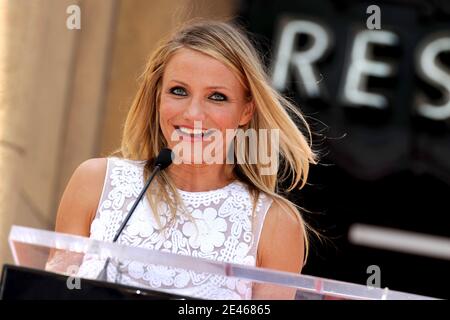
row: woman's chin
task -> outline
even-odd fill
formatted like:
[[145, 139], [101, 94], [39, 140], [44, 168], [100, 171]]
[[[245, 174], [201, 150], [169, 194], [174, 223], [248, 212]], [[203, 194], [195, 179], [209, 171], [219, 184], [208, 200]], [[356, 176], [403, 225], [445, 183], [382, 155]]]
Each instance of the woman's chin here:
[[176, 156], [175, 155], [174, 164], [179, 164], [197, 166], [215, 165], [219, 164], [223, 164], [225, 163], [225, 159], [220, 159], [220, 160], [214, 157], [201, 155], [191, 154], [187, 155]]

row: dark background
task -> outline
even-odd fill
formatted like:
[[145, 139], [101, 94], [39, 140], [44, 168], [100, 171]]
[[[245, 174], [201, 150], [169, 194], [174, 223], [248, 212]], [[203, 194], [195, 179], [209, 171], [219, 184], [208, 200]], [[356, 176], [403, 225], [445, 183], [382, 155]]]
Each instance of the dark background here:
[[[256, 40], [269, 68], [276, 49], [275, 40], [281, 18], [299, 19], [303, 17], [316, 19], [329, 28], [334, 40], [330, 52], [318, 65], [328, 96], [317, 99], [307, 99], [294, 87], [295, 76], [291, 80], [291, 85], [284, 93], [295, 100], [307, 117], [314, 131], [314, 145], [321, 155], [320, 164], [312, 167], [307, 188], [289, 195], [293, 200], [312, 213], [305, 213], [305, 219], [328, 239], [325, 243], [314, 239], [310, 252], [309, 261], [302, 273], [328, 278], [364, 284], [369, 276], [366, 272], [368, 265], [378, 265], [381, 270], [381, 287], [442, 298], [450, 298], [447, 288], [448, 281], [449, 261], [352, 245], [347, 238], [348, 228], [356, 222], [449, 237], [450, 189], [450, 120], [428, 120], [414, 112], [414, 100], [421, 93], [433, 102], [443, 98], [442, 91], [420, 79], [414, 60], [414, 53], [421, 40], [435, 32], [450, 32], [450, 1], [327, 1], [249, 0], [240, 2], [239, 22], [249, 30]], [[374, 3], [381, 8], [381, 30], [391, 30], [400, 37], [399, 45], [395, 47], [379, 47], [374, 49], [374, 59], [386, 59], [396, 64], [396, 74], [388, 79], [369, 78], [368, 91], [381, 92], [389, 98], [388, 110], [375, 110], [366, 107], [350, 108], [338, 99], [354, 30], [366, 29], [366, 8]], [[450, 71], [450, 55], [447, 51], [438, 58]], [[300, 37], [298, 47], [308, 40]]]

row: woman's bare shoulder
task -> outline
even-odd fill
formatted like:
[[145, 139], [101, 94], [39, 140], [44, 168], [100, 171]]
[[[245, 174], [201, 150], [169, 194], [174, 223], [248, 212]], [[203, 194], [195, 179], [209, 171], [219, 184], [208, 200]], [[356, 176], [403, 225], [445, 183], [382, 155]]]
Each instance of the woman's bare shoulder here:
[[280, 202], [274, 200], [266, 215], [264, 222], [258, 249], [259, 266], [280, 270], [292, 272], [300, 272], [303, 265], [304, 253], [304, 234], [302, 221], [297, 210], [289, 206], [280, 204]]
[[86, 191], [86, 196], [91, 196], [87, 199], [94, 200], [99, 199], [101, 193], [103, 188], [104, 180], [106, 174], [107, 164], [107, 158], [93, 158], [85, 161], [80, 164], [75, 170], [69, 182], [68, 186], [72, 184], [72, 186], [81, 191]]
[[61, 199], [57, 214], [56, 225], [56, 231], [60, 232], [80, 235], [85, 236], [89, 236], [90, 230], [90, 225], [95, 215], [95, 212], [102, 193], [107, 166], [107, 158], [92, 158], [81, 163], [74, 171], [68, 183]]
[[87, 171], [90, 173], [95, 173], [99, 170], [103, 172], [103, 174], [105, 170], [107, 165], [107, 158], [92, 158], [87, 160], [86, 160], [79, 165], [75, 171], [79, 170], [83, 171]]

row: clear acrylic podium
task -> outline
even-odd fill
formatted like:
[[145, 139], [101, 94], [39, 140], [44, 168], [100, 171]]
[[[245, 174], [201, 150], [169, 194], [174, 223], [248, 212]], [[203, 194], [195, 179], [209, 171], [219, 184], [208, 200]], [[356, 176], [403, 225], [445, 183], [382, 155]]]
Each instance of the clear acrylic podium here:
[[[50, 290], [52, 284], [44, 282], [57, 279], [67, 287], [67, 292], [76, 292], [78, 279], [82, 286], [87, 282], [91, 287], [101, 285], [110, 288], [119, 287], [133, 293], [133, 297], [151, 296], [155, 299], [203, 299], [203, 296], [191, 296], [171, 290], [161, 289], [141, 284], [137, 286], [129, 283], [121, 283], [120, 276], [113, 279], [102, 278], [100, 274], [106, 265], [113, 266], [109, 261], [130, 261], [137, 262], [147, 265], [155, 265], [173, 268], [178, 268], [199, 274], [203, 274], [241, 280], [261, 288], [268, 295], [252, 296], [251, 299], [346, 300], [411, 300], [434, 299], [429, 297], [361, 285], [291, 273], [274, 271], [268, 269], [252, 267], [244, 265], [218, 262], [208, 259], [169, 253], [137, 247], [132, 247], [100, 241], [83, 237], [17, 226], [13, 226], [9, 236], [9, 241], [16, 267], [10, 267], [9, 272], [3, 271], [2, 286], [8, 284], [9, 288], [14, 287], [14, 282], [7, 277], [13, 275], [18, 267], [21, 271], [19, 277], [23, 277], [35, 272], [41, 276], [42, 290]], [[99, 274], [95, 277], [83, 275], [82, 269], [87, 257], [96, 257]], [[78, 298], [90, 298], [85, 296], [74, 296]]]

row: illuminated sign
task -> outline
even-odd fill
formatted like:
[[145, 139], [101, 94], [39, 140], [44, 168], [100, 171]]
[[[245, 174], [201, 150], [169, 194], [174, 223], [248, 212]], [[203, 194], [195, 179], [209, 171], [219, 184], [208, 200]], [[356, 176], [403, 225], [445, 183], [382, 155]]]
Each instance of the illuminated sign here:
[[[325, 90], [326, 76], [321, 76], [316, 63], [322, 60], [333, 47], [335, 40], [332, 32], [326, 24], [317, 20], [303, 18], [290, 20], [280, 25], [278, 38], [275, 43], [276, 48], [272, 71], [273, 86], [281, 91], [286, 91], [288, 83], [292, 77], [297, 89], [305, 98], [320, 98], [325, 96]], [[388, 62], [380, 60], [375, 56], [373, 48], [377, 46], [400, 46], [401, 39], [398, 34], [390, 30], [369, 30], [361, 29], [352, 35], [342, 78], [338, 99], [342, 105], [352, 107], [365, 106], [376, 109], [389, 108], [389, 102], [384, 94], [369, 91], [367, 77], [387, 78], [391, 77], [397, 72], [395, 62]], [[416, 97], [414, 107], [418, 114], [424, 117], [435, 120], [445, 120], [450, 118], [450, 70], [440, 62], [439, 58], [441, 54], [450, 52], [450, 31], [430, 35], [423, 39], [414, 51], [416, 57], [414, 67], [417, 74], [426, 82], [437, 90], [441, 90], [442, 98], [442, 103], [432, 102], [422, 94], [410, 92]], [[297, 49], [295, 45], [299, 36], [306, 36], [310, 45], [302, 49]]]

